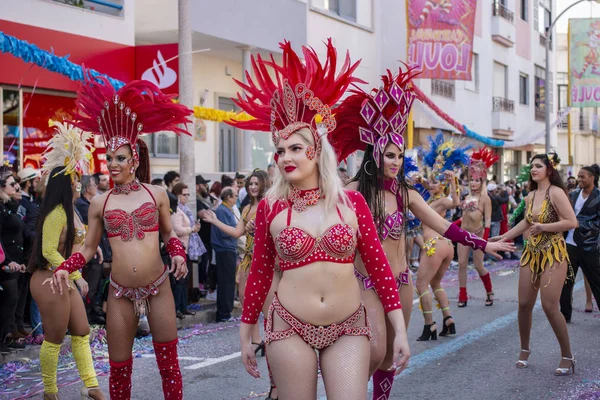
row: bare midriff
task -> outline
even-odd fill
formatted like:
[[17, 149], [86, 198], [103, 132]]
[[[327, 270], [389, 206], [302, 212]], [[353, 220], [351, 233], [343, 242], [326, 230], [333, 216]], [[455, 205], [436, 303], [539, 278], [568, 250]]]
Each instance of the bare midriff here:
[[470, 232], [477, 234], [483, 227], [483, 214], [479, 209], [472, 211], [463, 211], [461, 226], [461, 228]]
[[[389, 262], [394, 276], [397, 277], [403, 272], [407, 271], [407, 263], [405, 255], [405, 238], [403, 234], [400, 240], [394, 240], [389, 238], [381, 242], [383, 248], [386, 256]], [[355, 262], [355, 268], [364, 276], [368, 276], [366, 269], [360, 255], [357, 254]]]
[[110, 238], [109, 241], [112, 252], [112, 266], [111, 273], [114, 280], [124, 287], [133, 288], [142, 287], [148, 285], [156, 280], [164, 272], [164, 266], [160, 256], [159, 239], [159, 232], [146, 232], [144, 239], [140, 240], [134, 239], [130, 241], [123, 241], [118, 237]]
[[354, 273], [354, 265], [350, 263], [344, 264], [328, 262], [317, 262], [302, 267], [284, 271], [278, 285], [277, 294], [281, 303], [290, 313], [303, 322], [318, 326], [325, 326], [345, 320], [359, 308], [361, 300], [359, 290]]

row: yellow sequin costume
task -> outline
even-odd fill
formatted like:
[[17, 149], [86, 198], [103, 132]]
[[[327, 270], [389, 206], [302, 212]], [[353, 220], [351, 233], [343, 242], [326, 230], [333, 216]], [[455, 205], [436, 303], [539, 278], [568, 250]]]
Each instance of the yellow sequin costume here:
[[[239, 265], [239, 269], [245, 272], [248, 272], [252, 262], [252, 254], [254, 246], [254, 237], [248, 233], [246, 233], [246, 241], [244, 253], [244, 256], [242, 260]], [[248, 218], [248, 214], [249, 214], [252, 207], [248, 206], [245, 210], [246, 211], [242, 214], [242, 218], [245, 224], [254, 219], [256, 214], [255, 212], [252, 218]]]
[[[67, 218], [66, 213], [63, 207], [59, 205], [47, 215], [44, 221], [42, 233], [42, 254], [49, 264], [46, 269], [53, 270], [61, 265], [65, 260], [62, 254], [58, 251], [61, 233], [67, 224]], [[85, 240], [85, 230], [76, 230], [74, 244], [78, 245], [82, 245]], [[68, 276], [72, 282], [83, 277], [79, 271], [75, 271]]]
[[[521, 267], [529, 265], [532, 275], [531, 280], [534, 284], [540, 279], [543, 272], [548, 268], [553, 269], [555, 262], [559, 265], [566, 261], [569, 262], [566, 244], [562, 232], [542, 232], [538, 234], [530, 236], [521, 258]], [[531, 201], [528, 205], [525, 217], [528, 223], [532, 224], [536, 222], [544, 224], [559, 222], [559, 215], [551, 203], [548, 189], [543, 200], [540, 212], [537, 216], [537, 221], [534, 221], [533, 206], [535, 198], [535, 191]]]

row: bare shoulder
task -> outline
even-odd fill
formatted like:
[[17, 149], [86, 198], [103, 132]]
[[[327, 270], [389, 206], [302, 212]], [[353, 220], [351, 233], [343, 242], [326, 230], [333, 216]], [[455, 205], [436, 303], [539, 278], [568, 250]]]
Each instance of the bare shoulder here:
[[141, 184], [158, 200], [164, 200], [168, 201], [167, 193], [165, 189], [162, 187], [155, 185], [148, 184], [144, 183]]
[[557, 186], [553, 185], [551, 185], [549, 193], [552, 199], [556, 199], [558, 200], [563, 199], [567, 199], [568, 197], [564, 190], [561, 188]]
[[110, 191], [108, 191], [100, 195], [94, 197], [90, 203], [90, 208], [89, 213], [101, 213], [108, 198]]
[[345, 188], [350, 191], [358, 191], [359, 186], [359, 182], [357, 181], [353, 181], [349, 183], [348, 183]]

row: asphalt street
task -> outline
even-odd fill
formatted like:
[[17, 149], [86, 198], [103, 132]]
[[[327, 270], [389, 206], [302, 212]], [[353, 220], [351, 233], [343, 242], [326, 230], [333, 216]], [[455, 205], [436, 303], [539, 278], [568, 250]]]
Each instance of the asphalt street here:
[[[585, 295], [580, 279], [576, 286], [573, 317], [569, 329], [573, 349], [577, 362], [575, 375], [556, 378], [553, 374], [560, 360], [560, 353], [556, 339], [539, 305], [534, 312], [530, 362], [530, 368], [518, 369], [514, 367], [520, 350], [517, 323], [517, 283], [519, 271], [512, 268], [517, 264], [509, 261], [490, 264], [496, 296], [494, 307], [484, 307], [484, 289], [475, 272], [470, 270], [469, 293], [471, 297], [467, 308], [455, 308], [458, 288], [455, 268], [448, 272], [445, 282], [458, 332], [457, 336], [426, 342], [415, 341], [422, 329], [423, 320], [417, 304], [415, 304], [408, 333], [412, 354], [409, 368], [397, 377], [392, 392], [392, 399], [418, 399], [435, 398], [460, 399], [600, 399], [600, 344], [598, 332], [600, 325], [600, 315], [596, 307], [593, 314], [584, 313]], [[238, 321], [233, 323], [200, 325], [180, 331], [180, 364], [184, 376], [184, 399], [241, 399], [264, 398], [269, 386], [265, 358], [259, 358], [261, 379], [254, 379], [245, 372], [239, 358]], [[161, 382], [151, 350], [150, 339], [136, 341], [132, 399], [162, 399]], [[61, 399], [77, 399], [80, 385], [77, 381], [77, 373], [67, 356], [61, 362], [59, 377]], [[13, 395], [0, 395], [0, 399], [18, 398], [15, 393], [29, 389], [29, 395], [19, 398], [30, 398], [41, 389], [39, 382], [39, 369], [34, 366], [16, 374], [22, 386], [14, 391], [14, 381], [11, 387]], [[108, 392], [108, 382], [105, 347], [99, 345], [94, 350], [101, 387]], [[326, 399], [324, 389], [320, 380], [318, 399]], [[441, 312], [436, 310], [433, 317], [441, 323]], [[8, 388], [3, 384], [0, 389]]]

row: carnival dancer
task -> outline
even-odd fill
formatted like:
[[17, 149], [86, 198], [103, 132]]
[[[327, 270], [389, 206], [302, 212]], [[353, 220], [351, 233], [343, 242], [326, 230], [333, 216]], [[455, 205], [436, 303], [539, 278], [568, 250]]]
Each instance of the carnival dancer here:
[[[187, 274], [185, 249], [172, 228], [167, 194], [161, 187], [149, 185], [149, 154], [144, 141], [139, 139], [140, 134], [161, 131], [189, 134], [176, 125], [187, 123], [191, 111], [181, 105], [173, 103], [170, 96], [165, 95], [152, 83], [145, 81], [133, 81], [116, 91], [104, 77], [92, 77], [86, 72], [76, 103], [78, 107], [75, 124], [85, 131], [101, 134], [105, 141], [107, 166], [115, 188], [93, 199], [89, 209], [89, 228], [84, 246], [55, 270], [53, 284], [61, 293], [69, 274], [85, 265], [93, 256], [106, 227], [113, 256], [106, 325], [110, 364], [110, 397], [114, 400], [131, 398], [132, 348], [140, 316], [147, 314], [165, 399], [182, 399], [182, 383], [177, 354], [177, 333], [174, 301], [168, 278], [171, 271], [177, 280]], [[158, 235], [161, 235], [172, 261], [169, 269], [161, 260]]]
[[521, 351], [516, 364], [517, 368], [527, 368], [530, 351], [530, 334], [532, 322], [532, 312], [540, 290], [542, 307], [559, 343], [562, 358], [555, 373], [558, 377], [575, 371], [575, 359], [571, 350], [567, 324], [559, 308], [559, 301], [565, 279], [572, 279], [572, 272], [563, 232], [577, 228], [578, 222], [566, 192], [566, 188], [557, 170], [560, 160], [555, 153], [535, 155], [531, 160], [530, 191], [526, 199], [527, 205], [525, 218], [510, 231], [492, 240], [507, 241], [529, 230], [530, 235], [521, 258], [521, 267], [518, 292], [519, 302], [518, 320], [521, 343]]
[[[382, 78], [382, 86], [369, 94], [359, 89], [351, 90], [351, 94], [334, 110], [338, 124], [330, 139], [340, 162], [359, 149], [365, 151], [361, 167], [349, 187], [358, 189], [363, 195], [377, 225], [376, 231], [381, 240], [385, 254], [390, 263], [402, 302], [405, 322], [409, 320], [413, 294], [412, 281], [407, 266], [406, 238], [404, 234], [406, 217], [405, 213], [408, 209], [425, 224], [446, 237], [497, 256], [496, 251], [503, 249], [463, 230], [445, 220], [429, 207], [417, 191], [409, 187], [404, 178], [404, 144], [402, 133], [406, 130], [408, 115], [415, 97], [411, 82], [413, 75], [412, 70], [400, 71], [395, 76], [389, 70]], [[355, 273], [361, 288], [361, 295], [371, 319], [374, 339], [371, 343], [370, 371], [373, 375], [373, 399], [387, 399], [393, 383], [395, 354], [393, 345], [397, 338], [389, 323], [384, 319], [385, 302], [380, 302], [372, 289], [375, 282], [367, 274], [366, 261], [372, 259], [361, 254], [355, 265]]]
[[280, 45], [283, 52], [282, 64], [262, 60], [260, 56], [252, 61], [255, 78], [248, 77], [248, 85], [238, 82], [246, 94], [238, 94], [237, 104], [256, 120], [234, 123], [243, 129], [271, 131], [276, 150], [276, 162], [280, 172], [257, 209], [254, 255], [246, 289], [240, 333], [242, 360], [249, 374], [260, 377], [250, 336], [271, 285], [276, 257], [283, 274], [268, 313], [265, 339], [269, 361], [280, 397], [284, 399], [315, 399], [317, 391], [317, 372], [319, 364], [329, 398], [365, 399], [367, 395], [370, 326], [353, 273], [356, 249], [362, 255], [395, 330], [394, 359], [399, 370], [405, 367], [410, 355], [401, 307], [390, 268], [376, 235], [373, 221], [363, 197], [359, 193], [344, 190], [337, 172], [337, 160], [326, 135], [337, 126], [330, 107], [337, 102], [351, 84], [360, 81], [352, 76], [359, 63], [351, 64], [348, 54], [337, 75], [337, 53], [328, 39], [326, 64], [321, 64], [313, 48], [303, 47], [304, 64], [286, 41]]
[[[422, 341], [437, 339], [437, 328], [433, 318], [432, 293], [435, 297], [443, 315], [442, 329], [439, 335], [444, 336], [456, 333], [455, 323], [450, 313], [450, 304], [441, 282], [454, 256], [454, 248], [451, 241], [442, 237], [428, 226], [423, 223], [423, 230], [424, 244], [421, 255], [420, 267], [417, 273], [416, 290], [425, 322], [422, 334], [417, 340]], [[435, 138], [429, 137], [429, 150], [423, 150], [423, 162], [426, 174], [423, 183], [428, 189], [430, 194], [427, 204], [441, 216], [445, 217], [447, 210], [455, 208], [460, 204], [460, 193], [454, 171], [459, 168], [469, 163], [470, 159], [466, 152], [471, 146], [460, 147], [451, 141], [445, 141], [443, 133], [439, 132]], [[428, 291], [430, 285], [433, 292]]]
[[[33, 297], [39, 308], [43, 324], [45, 337], [40, 350], [40, 363], [44, 393], [44, 399], [58, 399], [57, 372], [59, 353], [67, 328], [71, 335], [71, 346], [80, 377], [84, 384], [80, 392], [82, 399], [106, 399], [98, 386], [89, 340], [90, 329], [82, 297], [87, 295], [88, 285], [77, 268], [72, 270], [66, 281], [66, 290], [56, 294], [53, 286], [48, 284], [52, 282], [53, 271], [63, 263], [66, 257], [80, 250], [86, 238], [86, 228], [74, 206], [75, 200], [79, 197], [81, 190], [80, 178], [86, 169], [91, 158], [91, 134], [85, 133], [69, 124], [61, 122], [55, 122], [56, 133], [50, 141], [44, 154], [43, 175], [47, 182], [39, 216], [36, 236], [28, 268], [33, 272], [30, 288]], [[92, 257], [96, 252], [102, 261], [102, 254], [97, 245], [92, 253]]]
[[[482, 236], [488, 240], [490, 232], [492, 207], [490, 198], [487, 192], [487, 171], [500, 157], [489, 149], [485, 147], [473, 152], [468, 170], [469, 180], [469, 193], [460, 205], [462, 212], [462, 217], [457, 222], [463, 229], [476, 235]], [[460, 243], [457, 248], [459, 267], [459, 294], [457, 306], [462, 308], [467, 306], [468, 301], [467, 286], [467, 267], [470, 253], [472, 249]], [[490, 273], [484, 266], [484, 252], [473, 250], [473, 262], [486, 291], [485, 306], [492, 306], [494, 302], [494, 295]]]

